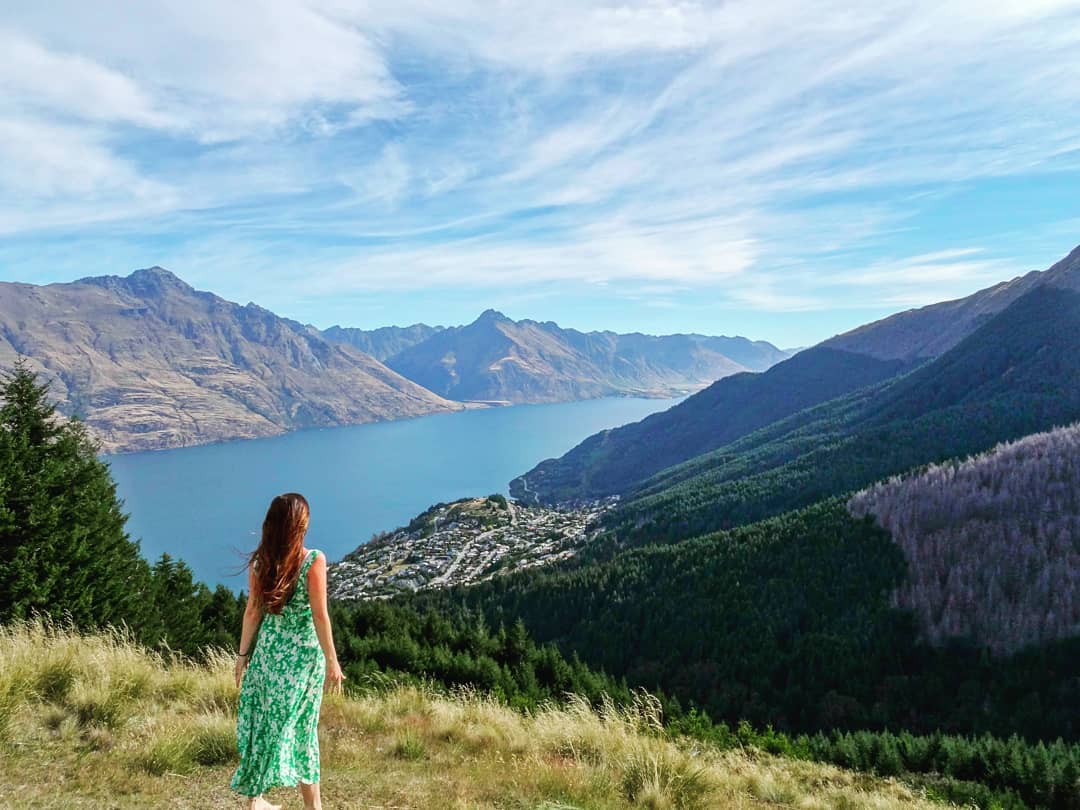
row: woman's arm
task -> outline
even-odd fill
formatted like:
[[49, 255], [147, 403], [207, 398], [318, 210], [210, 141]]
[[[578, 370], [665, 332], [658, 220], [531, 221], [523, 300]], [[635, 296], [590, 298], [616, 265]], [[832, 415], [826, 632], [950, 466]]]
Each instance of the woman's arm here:
[[314, 625], [318, 639], [326, 660], [326, 687], [332, 691], [339, 690], [344, 677], [336, 655], [327, 603], [326, 589], [327, 585], [327, 566], [325, 556], [320, 553], [310, 567], [307, 575], [309, 597]]
[[243, 674], [249, 662], [256, 635], [262, 620], [262, 612], [254, 595], [257, 587], [253, 567], [249, 566], [249, 581], [248, 594], [243, 619], [240, 647], [235, 670], [235, 679], [237, 687], [240, 686]]

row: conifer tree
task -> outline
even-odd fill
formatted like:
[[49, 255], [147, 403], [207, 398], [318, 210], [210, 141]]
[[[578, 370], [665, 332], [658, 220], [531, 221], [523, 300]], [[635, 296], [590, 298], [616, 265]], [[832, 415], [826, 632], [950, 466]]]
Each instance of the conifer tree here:
[[238, 641], [235, 636], [241, 620], [242, 607], [238, 607], [238, 599], [222, 586], [213, 594], [204, 583], [195, 580], [192, 570], [183, 560], [175, 559], [164, 553], [152, 567], [152, 583], [153, 601], [157, 608], [158, 623], [146, 640], [152, 641], [156, 638], [171, 650], [193, 656], [207, 645], [232, 646]]
[[80, 628], [126, 623], [138, 629], [150, 611], [150, 569], [124, 530], [126, 519], [107, 465], [97, 457], [98, 448], [82, 423], [61, 417], [48, 397], [48, 388], [22, 360], [0, 380], [0, 621], [40, 614], [69, 619]]

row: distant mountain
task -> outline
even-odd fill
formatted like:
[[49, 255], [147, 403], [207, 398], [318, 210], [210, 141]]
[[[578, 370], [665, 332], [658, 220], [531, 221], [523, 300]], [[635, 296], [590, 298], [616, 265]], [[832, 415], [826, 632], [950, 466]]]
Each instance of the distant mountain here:
[[640, 421], [591, 436], [560, 458], [545, 461], [511, 483], [511, 493], [518, 497], [550, 502], [594, 498], [627, 492], [659, 471], [721, 447], [771, 423], [809, 407], [903, 373], [947, 351], [1027, 293], [1040, 287], [1080, 290], [1080, 247], [1046, 271], [1030, 273], [962, 299], [904, 312], [845, 333], [799, 353], [761, 374], [728, 376], [671, 409]]
[[958, 637], [1001, 654], [1015, 652], [1028, 645], [1070, 638], [1080, 630], [1080, 455], [1080, 424], [1026, 437], [971, 458], [935, 466], [913, 475], [880, 483], [850, 499], [849, 508], [856, 517], [871, 515], [903, 550], [909, 572], [897, 594], [897, 605], [915, 614], [923, 638], [938, 645]]
[[461, 405], [440, 398], [356, 349], [320, 337], [302, 325], [279, 317], [253, 304], [242, 306], [194, 289], [160, 267], [136, 271], [126, 278], [108, 276], [43, 286], [0, 282], [0, 366], [10, 366], [19, 355], [31, 358], [36, 369], [43, 371], [65, 412], [82, 415], [109, 451], [165, 448], [229, 439], [274, 435], [293, 428], [359, 423], [461, 409]]
[[410, 347], [423, 342], [435, 334], [443, 330], [443, 326], [430, 326], [420, 323], [405, 327], [390, 326], [367, 330], [357, 328], [334, 326], [322, 331], [322, 335], [327, 339], [348, 344], [382, 362]]
[[493, 310], [486, 310], [473, 324], [445, 329], [387, 359], [389, 367], [442, 396], [461, 401], [502, 401], [514, 403], [556, 402], [612, 395], [671, 396], [696, 390], [718, 378], [751, 368], [764, 369], [787, 356], [769, 343], [738, 338], [686, 335], [654, 336], [605, 332], [584, 332], [561, 328], [553, 322], [514, 321]]

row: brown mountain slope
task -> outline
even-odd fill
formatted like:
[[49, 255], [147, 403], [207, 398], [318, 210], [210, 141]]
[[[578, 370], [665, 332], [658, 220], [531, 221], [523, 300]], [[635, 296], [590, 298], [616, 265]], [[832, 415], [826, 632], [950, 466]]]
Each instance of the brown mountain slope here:
[[1080, 246], [1067, 256], [1045, 271], [1035, 271], [977, 292], [965, 298], [935, 304], [902, 312], [829, 339], [820, 345], [858, 353], [884, 360], [899, 360], [912, 363], [937, 357], [957, 344], [981, 325], [1035, 287], [1046, 284], [1080, 291]]
[[657, 336], [603, 332], [584, 333], [549, 322], [513, 320], [493, 310], [487, 310], [473, 324], [445, 329], [387, 359], [388, 366], [443, 396], [458, 400], [499, 400], [517, 403], [554, 402], [614, 395], [669, 396], [699, 389], [719, 378], [753, 368], [766, 368], [788, 355], [768, 343], [737, 338], [684, 335]]
[[356, 349], [327, 340], [254, 304], [242, 306], [190, 287], [168, 271], [155, 267], [123, 277], [86, 278], [69, 284], [32, 285], [0, 282], [0, 366], [9, 368], [18, 356], [25, 356], [50, 382], [63, 411], [82, 415], [108, 451], [144, 450], [271, 435], [297, 428], [349, 424], [413, 416], [462, 408], [407, 380]]
[[405, 327], [391, 326], [381, 327], [369, 330], [336, 325], [321, 331], [322, 336], [332, 341], [349, 344], [363, 352], [385, 363], [390, 357], [424, 341], [445, 328], [441, 326], [430, 326], [420, 323]]

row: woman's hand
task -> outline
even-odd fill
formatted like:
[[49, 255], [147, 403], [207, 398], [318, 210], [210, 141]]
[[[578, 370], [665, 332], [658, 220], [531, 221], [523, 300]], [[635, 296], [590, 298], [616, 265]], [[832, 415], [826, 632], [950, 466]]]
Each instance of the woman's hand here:
[[241, 685], [243, 674], [247, 667], [249, 660], [249, 656], [237, 656], [235, 668], [235, 683], [238, 689]]
[[339, 664], [337, 661], [327, 662], [325, 682], [324, 688], [326, 692], [333, 694], [339, 694], [342, 690], [342, 683], [345, 677]]

